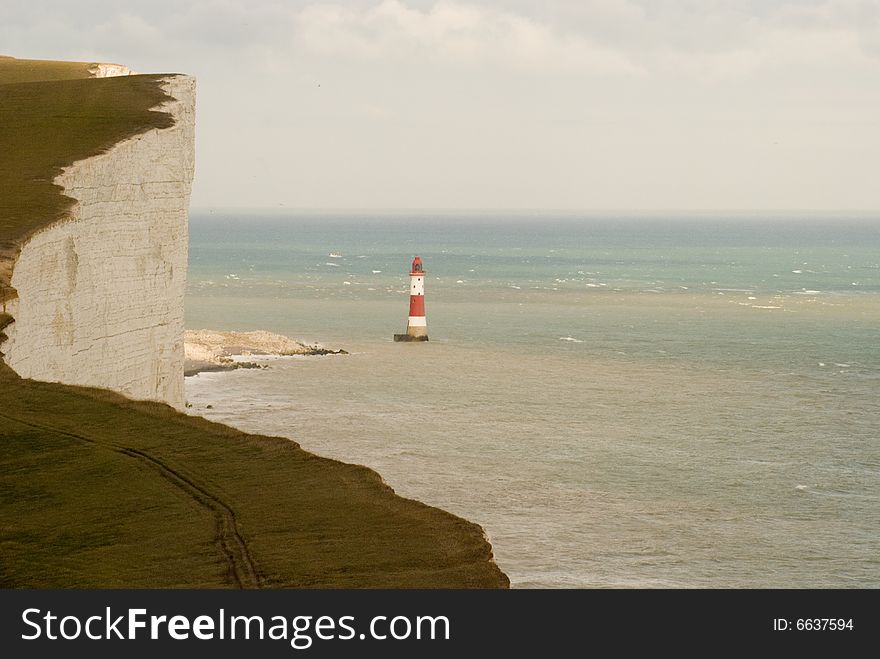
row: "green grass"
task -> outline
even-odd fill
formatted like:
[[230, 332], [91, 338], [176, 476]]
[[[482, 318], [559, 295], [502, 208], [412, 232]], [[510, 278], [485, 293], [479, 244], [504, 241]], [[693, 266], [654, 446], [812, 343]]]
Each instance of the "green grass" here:
[[21, 59], [0, 55], [0, 84], [23, 82], [63, 80], [89, 78], [91, 74], [92, 63], [42, 60]]
[[[422, 503], [398, 497], [369, 469], [314, 456], [287, 439], [251, 435], [179, 413], [164, 405], [130, 401], [109, 392], [23, 380], [0, 364], [0, 587], [197, 587], [212, 586], [311, 587], [506, 587], [507, 579], [490, 560], [491, 550], [477, 525]], [[224, 519], [228, 509], [249, 557], [224, 549]]]

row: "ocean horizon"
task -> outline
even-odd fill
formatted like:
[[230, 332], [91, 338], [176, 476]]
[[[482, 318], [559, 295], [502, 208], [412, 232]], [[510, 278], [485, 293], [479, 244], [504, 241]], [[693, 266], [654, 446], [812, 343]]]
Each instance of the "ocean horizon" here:
[[[492, 542], [498, 564], [516, 587], [880, 587], [880, 418], [876, 404], [880, 373], [880, 221], [868, 214], [696, 214], [686, 217], [529, 212], [515, 217], [504, 213], [261, 213], [214, 211], [191, 215], [187, 329], [266, 330], [348, 351], [349, 355], [272, 359], [266, 369], [200, 374], [185, 381], [190, 412], [255, 433], [289, 437], [316, 454], [373, 467], [395, 491], [480, 523]], [[416, 253], [424, 260], [428, 344], [395, 344], [391, 337], [406, 328], [409, 264]]]

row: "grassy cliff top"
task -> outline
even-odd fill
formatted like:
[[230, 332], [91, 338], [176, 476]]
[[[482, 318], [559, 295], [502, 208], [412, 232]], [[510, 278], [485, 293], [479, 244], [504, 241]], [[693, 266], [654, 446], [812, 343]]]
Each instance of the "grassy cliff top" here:
[[42, 60], [22, 59], [0, 55], [0, 84], [5, 84], [21, 82], [43, 81], [90, 78], [96, 63]]
[[151, 109], [167, 99], [160, 85], [161, 75], [138, 75], [95, 79], [90, 77], [92, 64], [15, 59], [4, 57], [0, 59], [0, 164], [0, 247], [18, 243], [36, 229], [64, 217], [73, 202], [53, 181], [63, 168], [78, 160], [99, 154], [125, 138], [156, 128], [169, 127], [173, 121], [169, 114]]
[[371, 469], [314, 456], [287, 439], [249, 435], [154, 403], [133, 402], [111, 392], [23, 380], [0, 363], [0, 587], [504, 587], [509, 581], [491, 560], [491, 548], [478, 526], [441, 510], [395, 495]]

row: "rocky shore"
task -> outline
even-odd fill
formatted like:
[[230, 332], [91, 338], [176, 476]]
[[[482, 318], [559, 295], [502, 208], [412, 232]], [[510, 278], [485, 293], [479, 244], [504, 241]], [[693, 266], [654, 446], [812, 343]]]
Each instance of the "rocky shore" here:
[[267, 368], [265, 361], [251, 361], [246, 357], [334, 355], [349, 354], [344, 349], [330, 349], [318, 344], [308, 344], [282, 335], [264, 331], [251, 331], [247, 332], [203, 330], [186, 330], [185, 335], [185, 349], [184, 376], [192, 376], [202, 372], [226, 371], [244, 368]]

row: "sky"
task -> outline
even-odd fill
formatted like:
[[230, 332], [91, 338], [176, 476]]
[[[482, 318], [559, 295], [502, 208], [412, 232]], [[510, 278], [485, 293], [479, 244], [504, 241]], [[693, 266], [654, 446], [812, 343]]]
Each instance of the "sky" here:
[[183, 72], [197, 77], [197, 158], [193, 208], [342, 209], [606, 209], [610, 210], [717, 209], [879, 210], [880, 191], [880, 0], [319, 0], [0, 1], [0, 54], [29, 58], [118, 62], [141, 72]]

